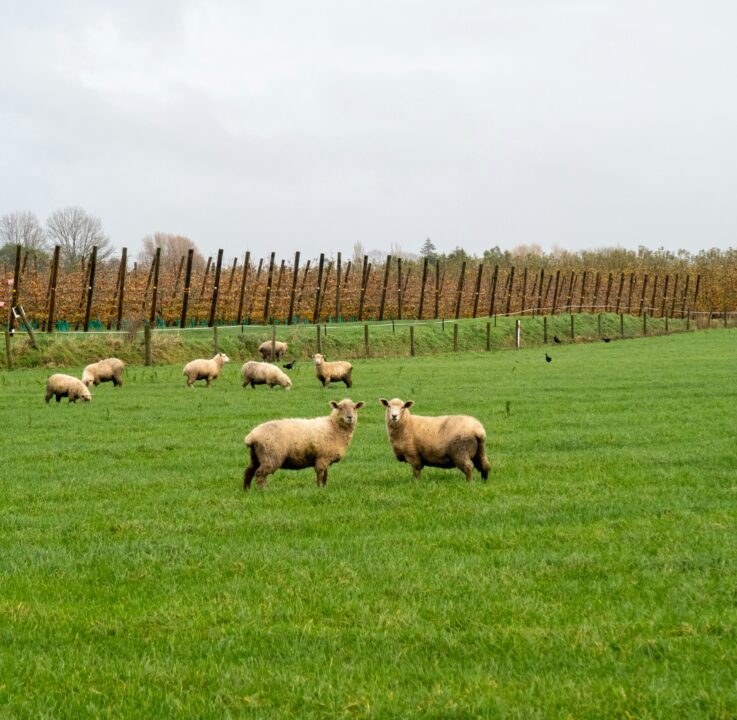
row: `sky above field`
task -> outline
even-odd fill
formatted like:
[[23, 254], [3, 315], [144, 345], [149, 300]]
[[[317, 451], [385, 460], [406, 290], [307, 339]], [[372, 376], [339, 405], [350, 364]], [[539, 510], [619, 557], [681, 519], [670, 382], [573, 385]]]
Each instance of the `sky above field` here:
[[523, 243], [576, 250], [608, 246], [697, 249], [737, 245], [737, 42], [737, 3], [726, 1], [631, 0], [525, 0], [254, 2], [40, 2], [0, 3], [0, 213], [33, 210], [42, 222], [56, 208], [77, 204], [100, 218], [114, 245], [138, 250], [142, 236], [158, 231], [188, 235], [207, 255], [222, 246], [228, 255], [271, 249], [279, 255], [351, 252], [356, 242], [365, 249], [417, 251], [428, 236], [442, 252], [461, 246], [474, 254], [496, 245], [508, 250]]

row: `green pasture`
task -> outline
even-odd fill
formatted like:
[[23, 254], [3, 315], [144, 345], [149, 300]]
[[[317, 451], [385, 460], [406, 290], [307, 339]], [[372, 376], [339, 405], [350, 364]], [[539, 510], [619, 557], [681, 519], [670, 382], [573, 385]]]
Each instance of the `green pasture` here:
[[[307, 362], [296, 363], [293, 390], [239, 387], [240, 356], [210, 388], [186, 388], [180, 364], [128, 368], [124, 388], [99, 385], [90, 404], [43, 403], [46, 368], [0, 370], [0, 718], [409, 718], [737, 718], [737, 329], [715, 330], [644, 338], [510, 350], [354, 360], [354, 388], [321, 388]], [[347, 397], [368, 402], [344, 461], [332, 467], [327, 488], [317, 489], [313, 470], [276, 473], [263, 490], [242, 491], [246, 432], [266, 418], [327, 414], [329, 400]], [[469, 413], [487, 426], [491, 479], [467, 483], [459, 471], [425, 469], [420, 483], [391, 454], [378, 397], [414, 399], [417, 414]], [[79, 358], [64, 371], [79, 375], [85, 360]]]

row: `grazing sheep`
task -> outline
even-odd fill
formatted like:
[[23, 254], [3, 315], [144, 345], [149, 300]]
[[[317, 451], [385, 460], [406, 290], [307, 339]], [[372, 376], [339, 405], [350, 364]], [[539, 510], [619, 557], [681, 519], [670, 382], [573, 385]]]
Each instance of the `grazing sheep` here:
[[486, 436], [485, 428], [476, 418], [465, 415], [453, 415], [432, 417], [413, 415], [408, 410], [415, 402], [411, 400], [405, 402], [398, 398], [388, 401], [382, 398], [380, 402], [386, 409], [385, 417], [388, 436], [396, 458], [401, 462], [406, 462], [412, 466], [415, 478], [419, 481], [422, 467], [459, 468], [470, 482], [474, 465], [485, 481], [488, 477], [490, 465], [485, 453], [484, 443]]
[[352, 388], [352, 383], [351, 375], [352, 371], [352, 365], [346, 361], [339, 361], [327, 362], [322, 354], [317, 353], [312, 356], [315, 364], [316, 376], [324, 387], [332, 381], [343, 381], [347, 388]]
[[[288, 346], [287, 342], [278, 341], [274, 341], [274, 360], [281, 360], [282, 356], [286, 353]], [[259, 352], [264, 360], [271, 360], [272, 342], [273, 341], [269, 340], [262, 343], [259, 347]]]
[[102, 382], [112, 381], [115, 387], [123, 384], [123, 376], [124, 365], [123, 361], [117, 358], [108, 358], [92, 364], [85, 367], [82, 376], [82, 381], [88, 388], [90, 384], [98, 385]]
[[75, 377], [64, 374], [54, 374], [48, 378], [46, 389], [45, 402], [48, 404], [52, 396], [55, 396], [57, 404], [60, 402], [62, 397], [68, 397], [70, 403], [75, 403], [79, 398], [84, 402], [89, 402], [91, 399], [91, 394], [88, 388], [82, 381]]
[[314, 467], [318, 486], [326, 485], [329, 466], [342, 459], [351, 441], [357, 422], [357, 411], [365, 406], [364, 402], [353, 403], [349, 398], [338, 403], [331, 400], [330, 405], [333, 409], [329, 416], [307, 419], [285, 419], [266, 422], [255, 427], [245, 438], [245, 444], [250, 450], [250, 463], [244, 472], [244, 490], [248, 490], [254, 477], [258, 485], [264, 485], [268, 475], [280, 469], [293, 470]]
[[218, 353], [211, 359], [196, 359], [186, 364], [183, 370], [183, 375], [187, 376], [187, 386], [191, 387], [195, 381], [202, 379], [206, 380], [207, 387], [210, 387], [211, 381], [217, 378], [221, 371], [223, 364], [230, 361], [229, 357], [223, 353]]
[[292, 380], [275, 365], [265, 362], [248, 361], [242, 367], [243, 387], [245, 388], [250, 384], [253, 389], [258, 384], [267, 384], [271, 389], [275, 385], [281, 386], [287, 389], [291, 389], [292, 385]]

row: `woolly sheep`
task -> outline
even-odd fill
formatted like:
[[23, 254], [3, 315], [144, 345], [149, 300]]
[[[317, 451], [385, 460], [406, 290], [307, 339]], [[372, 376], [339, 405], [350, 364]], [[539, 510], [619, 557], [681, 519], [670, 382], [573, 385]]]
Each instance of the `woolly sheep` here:
[[54, 374], [48, 378], [46, 389], [45, 402], [48, 404], [52, 396], [55, 396], [57, 404], [60, 402], [62, 397], [68, 397], [69, 403], [75, 403], [79, 398], [84, 402], [89, 402], [91, 399], [91, 394], [87, 386], [78, 378], [64, 374]]
[[352, 380], [351, 376], [352, 370], [352, 365], [346, 361], [339, 361], [327, 362], [322, 354], [317, 353], [312, 356], [314, 361], [316, 374], [317, 379], [321, 382], [324, 387], [332, 381], [343, 381], [348, 389], [352, 387]]
[[90, 384], [97, 385], [102, 382], [112, 381], [115, 387], [123, 384], [123, 376], [124, 365], [123, 361], [117, 358], [108, 358], [92, 364], [85, 367], [82, 376], [82, 381], [88, 388]]
[[183, 370], [183, 375], [187, 376], [187, 386], [191, 387], [195, 381], [202, 379], [206, 380], [207, 387], [210, 387], [211, 381], [217, 378], [221, 371], [223, 364], [230, 361], [229, 357], [223, 353], [218, 353], [211, 359], [196, 359], [186, 364]]
[[357, 411], [364, 407], [364, 402], [355, 403], [348, 398], [340, 402], [330, 401], [332, 412], [327, 416], [309, 419], [285, 419], [266, 422], [257, 426], [243, 440], [250, 451], [250, 463], [244, 472], [244, 490], [249, 490], [253, 477], [260, 486], [265, 484], [267, 476], [280, 469], [293, 470], [314, 467], [318, 486], [326, 485], [329, 466], [343, 458], [352, 438], [357, 422]]
[[382, 398], [380, 402], [386, 409], [385, 417], [388, 437], [397, 460], [412, 465], [415, 478], [419, 481], [422, 467], [459, 468], [465, 475], [467, 480], [471, 480], [473, 468], [477, 469], [485, 481], [488, 477], [490, 465], [485, 453], [484, 442], [487, 435], [483, 426], [476, 418], [467, 415], [427, 416], [412, 415], [408, 410], [415, 402], [395, 398], [390, 401]]
[[[286, 342], [278, 341], [274, 341], [274, 359], [279, 361], [286, 352], [288, 348], [288, 344]], [[272, 345], [272, 341], [269, 340], [262, 343], [259, 347], [259, 352], [264, 360], [271, 360]]]
[[271, 389], [275, 385], [281, 386], [287, 389], [291, 389], [292, 385], [291, 379], [275, 365], [265, 362], [248, 361], [242, 367], [243, 388], [250, 384], [252, 388], [259, 384], [267, 384]]

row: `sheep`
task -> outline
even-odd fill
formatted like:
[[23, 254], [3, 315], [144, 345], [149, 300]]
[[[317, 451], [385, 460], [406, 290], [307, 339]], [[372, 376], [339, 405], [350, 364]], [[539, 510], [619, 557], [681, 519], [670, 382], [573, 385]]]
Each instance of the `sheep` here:
[[123, 361], [117, 358], [108, 358], [95, 363], [85, 366], [82, 376], [82, 381], [88, 388], [92, 383], [96, 386], [103, 382], [112, 381], [114, 386], [122, 386], [124, 365]]
[[250, 463], [244, 472], [244, 490], [248, 490], [254, 477], [259, 486], [263, 486], [268, 475], [280, 469], [293, 470], [314, 467], [316, 474], [318, 487], [327, 485], [328, 466], [342, 459], [351, 441], [357, 422], [357, 411], [365, 406], [364, 402], [355, 403], [348, 398], [338, 402], [332, 401], [328, 404], [332, 409], [331, 415], [309, 419], [287, 419], [268, 421], [257, 426], [244, 438], [245, 445], [250, 449]]
[[78, 378], [64, 374], [54, 374], [48, 378], [46, 389], [45, 402], [48, 404], [52, 396], [55, 396], [57, 404], [60, 402], [62, 397], [68, 397], [68, 403], [75, 403], [79, 398], [84, 402], [90, 402], [92, 396], [87, 386]]
[[248, 361], [242, 367], [243, 388], [245, 388], [250, 384], [253, 389], [258, 384], [267, 384], [271, 389], [275, 385], [279, 385], [289, 390], [292, 386], [292, 380], [275, 365], [265, 362]]
[[196, 380], [205, 379], [208, 389], [211, 385], [211, 381], [217, 378], [221, 371], [223, 364], [229, 362], [230, 358], [224, 353], [218, 353], [211, 359], [196, 359], [186, 364], [183, 370], [183, 375], [187, 376], [187, 386], [191, 387]]
[[388, 437], [397, 460], [412, 465], [415, 479], [419, 480], [422, 467], [459, 468], [465, 475], [467, 480], [471, 480], [473, 468], [477, 469], [486, 481], [491, 466], [485, 454], [484, 442], [487, 435], [483, 426], [476, 418], [467, 415], [425, 416], [413, 415], [408, 411], [415, 401], [396, 398], [389, 401], [383, 398], [379, 401], [386, 409], [385, 417]]
[[[278, 341], [274, 341], [274, 354], [273, 359], [277, 360], [281, 360], [282, 356], [286, 353], [288, 346], [287, 342]], [[264, 361], [272, 359], [272, 341], [269, 340], [262, 343], [259, 347], [259, 351]]]
[[352, 365], [346, 361], [339, 361], [327, 362], [322, 354], [317, 353], [312, 356], [314, 361], [317, 380], [321, 381], [323, 388], [332, 381], [343, 381], [348, 389], [352, 387], [352, 380], [351, 376], [352, 370]]

